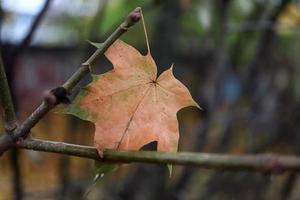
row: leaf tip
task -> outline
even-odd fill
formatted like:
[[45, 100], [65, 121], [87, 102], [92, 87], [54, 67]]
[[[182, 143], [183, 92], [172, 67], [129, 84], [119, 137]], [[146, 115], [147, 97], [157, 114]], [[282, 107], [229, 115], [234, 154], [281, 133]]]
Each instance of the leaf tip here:
[[167, 70], [165, 71], [168, 73], [173, 77], [176, 79], [174, 75], [173, 68], [174, 70], [174, 64], [172, 63], [171, 67]]
[[173, 62], [170, 68], [171, 72], [173, 73], [174, 64]]
[[194, 100], [193, 99], [193, 104], [191, 104], [201, 110], [203, 110], [202, 106], [201, 108], [200, 105]]

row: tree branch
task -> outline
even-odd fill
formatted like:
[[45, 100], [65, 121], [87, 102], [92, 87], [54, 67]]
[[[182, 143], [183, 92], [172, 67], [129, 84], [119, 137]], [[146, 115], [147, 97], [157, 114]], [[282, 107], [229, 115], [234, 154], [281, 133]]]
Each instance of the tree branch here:
[[[97, 49], [87, 61], [83, 63], [81, 67], [63, 84], [63, 88], [69, 93], [76, 85], [89, 71], [90, 67], [99, 56], [104, 54], [104, 53], [109, 47], [115, 41], [133, 25], [140, 20], [141, 16], [141, 8], [138, 7], [129, 14], [124, 21], [109, 37], [103, 44], [101, 48]], [[30, 131], [33, 126], [46, 114], [59, 103], [60, 103], [58, 99], [51, 92], [47, 95], [46, 95], [43, 101], [39, 107], [19, 126], [9, 135], [5, 133], [0, 139], [0, 155], [13, 146], [18, 139], [22, 138], [26, 138]]]
[[[14, 141], [13, 140], [11, 136], [13, 130], [16, 129], [17, 125], [17, 119], [14, 105], [13, 104], [12, 98], [7, 78], [5, 71], [5, 68], [2, 59], [2, 55], [0, 55], [0, 98], [4, 112], [4, 124], [5, 134], [8, 141], [3, 141], [6, 142], [4, 146], [8, 148], [10, 143]], [[11, 153], [11, 157], [10, 162], [11, 160], [13, 175], [13, 180], [12, 184], [14, 189], [15, 199], [22, 199], [23, 195], [23, 193], [21, 183], [20, 169], [18, 163], [18, 156], [17, 149], [13, 148]]]
[[[29, 28], [29, 30], [26, 34], [21, 42], [16, 47], [12, 49], [10, 53], [5, 52], [3, 52], [7, 54], [6, 58], [4, 55], [4, 61], [5, 65], [7, 68], [8, 79], [10, 83], [13, 83], [13, 75], [15, 74], [17, 57], [18, 58], [30, 44], [38, 28], [45, 16], [50, 6], [52, 0], [46, 0], [43, 6], [37, 15], [34, 19], [33, 22]], [[12, 84], [10, 88], [14, 88]]]
[[50, 5], [52, 0], [46, 0], [42, 8], [39, 12], [37, 16], [35, 17], [33, 22], [30, 27], [28, 32], [22, 41], [18, 46], [15, 53], [14, 52], [13, 58], [17, 57], [24, 49], [30, 45], [30, 41], [31, 42], [34, 35], [37, 30], [39, 25], [42, 21], [47, 12], [48, 9]]
[[3, 64], [2, 57], [0, 54], [0, 99], [4, 110], [4, 114], [5, 128], [6, 132], [11, 132], [15, 127], [16, 129], [16, 116], [9, 87], [7, 79], [5, 72], [5, 68]]
[[6, 149], [10, 148], [14, 141], [12, 135], [13, 130], [17, 127], [17, 121], [13, 103], [7, 79], [5, 72], [5, 70], [2, 59], [1, 54], [0, 57], [0, 98], [2, 106], [4, 110], [4, 122], [5, 134], [1, 137], [3, 138], [0, 142], [0, 153], [2, 149]]
[[95, 147], [71, 144], [60, 142], [56, 142], [34, 139], [27, 139], [18, 143], [17, 147], [31, 150], [56, 153], [99, 160], [104, 162], [121, 163], [137, 162], [163, 164], [186, 165], [211, 169], [230, 170], [242, 170], [255, 171], [265, 173], [279, 174], [288, 171], [300, 171], [300, 158], [295, 156], [286, 156], [274, 154], [241, 155], [210, 154], [208, 153], [189, 153], [185, 152], [173, 153], [165, 153], [149, 151], [105, 151], [102, 158], [100, 158]]

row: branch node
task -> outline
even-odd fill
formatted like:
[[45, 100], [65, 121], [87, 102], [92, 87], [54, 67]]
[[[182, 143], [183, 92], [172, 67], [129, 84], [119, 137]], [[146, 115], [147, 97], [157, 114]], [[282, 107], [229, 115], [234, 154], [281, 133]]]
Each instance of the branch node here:
[[123, 22], [120, 26], [121, 30], [123, 30], [125, 33], [128, 29], [128, 24], [124, 22], [124, 24]]
[[70, 102], [70, 100], [67, 95], [68, 95], [68, 94], [67, 90], [63, 87], [60, 86], [56, 88], [51, 90], [50, 93], [54, 95], [57, 101], [57, 104], [61, 103], [65, 104], [69, 104]]
[[4, 128], [7, 133], [11, 133], [17, 128], [18, 124], [16, 120], [12, 120], [14, 121], [7, 122], [5, 123]]
[[55, 105], [57, 104], [57, 100], [55, 95], [52, 95], [54, 94], [50, 91], [46, 91], [45, 93], [44, 91], [44, 99], [46, 103], [51, 105]]
[[46, 92], [45, 96], [44, 94], [44, 99], [46, 102], [47, 103], [51, 105], [56, 105], [61, 103], [65, 104], [69, 104], [70, 102], [69, 98], [67, 96], [67, 90], [63, 87], [59, 86], [59, 87], [53, 89], [49, 92]]
[[281, 162], [280, 161], [279, 157], [276, 155], [270, 154], [266, 154], [262, 156], [264, 157], [264, 159], [266, 162], [266, 166], [263, 171], [264, 174], [276, 174], [276, 175], [284, 173], [286, 170], [283, 166]]

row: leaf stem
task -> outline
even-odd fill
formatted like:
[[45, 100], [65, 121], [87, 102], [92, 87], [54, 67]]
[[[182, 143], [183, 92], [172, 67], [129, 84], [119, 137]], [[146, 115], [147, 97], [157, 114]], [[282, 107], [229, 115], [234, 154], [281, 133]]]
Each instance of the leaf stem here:
[[147, 31], [144, 18], [143, 13], [141, 10], [141, 16], [143, 27], [144, 32], [146, 41], [147, 49], [148, 52], [146, 53], [151, 54], [149, 42], [148, 37]]

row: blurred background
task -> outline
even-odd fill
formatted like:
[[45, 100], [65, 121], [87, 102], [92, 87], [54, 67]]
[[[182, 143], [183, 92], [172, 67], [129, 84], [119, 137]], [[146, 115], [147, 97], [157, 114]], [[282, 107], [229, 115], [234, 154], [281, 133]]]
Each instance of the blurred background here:
[[[193, 108], [182, 109], [178, 114], [180, 129], [179, 151], [243, 154], [271, 152], [296, 155], [300, 154], [300, 62], [299, 58], [300, 46], [300, 1], [290, 0], [109, 0], [0, 0], [0, 45], [9, 81], [20, 120], [26, 118], [42, 99], [43, 92], [62, 84], [95, 49], [86, 41], [102, 42], [114, 30], [127, 14], [137, 6], [143, 7], [152, 53], [161, 72], [174, 63], [175, 76], [189, 88], [196, 101], [202, 106], [203, 112]], [[106, 175], [92, 188], [92, 180], [95, 173], [94, 162], [91, 160], [47, 153], [13, 149], [0, 158], [0, 200], [15, 199], [79, 199], [88, 191], [85, 199], [132, 200], [173, 199], [178, 200], [215, 199], [279, 199], [300, 199], [300, 179], [297, 173], [287, 173], [277, 176], [246, 172], [231, 172], [174, 166], [173, 176], [169, 178], [166, 166], [143, 164], [131, 164]], [[39, 138], [89, 145], [93, 144], [93, 125], [70, 116], [57, 114], [50, 112], [32, 131], [32, 136]], [[128, 31], [122, 39], [146, 53], [146, 44], [141, 22]], [[111, 64], [104, 58], [99, 60], [93, 69], [93, 73], [102, 73], [112, 68]], [[86, 85], [90, 80], [88, 76], [80, 85]]]

